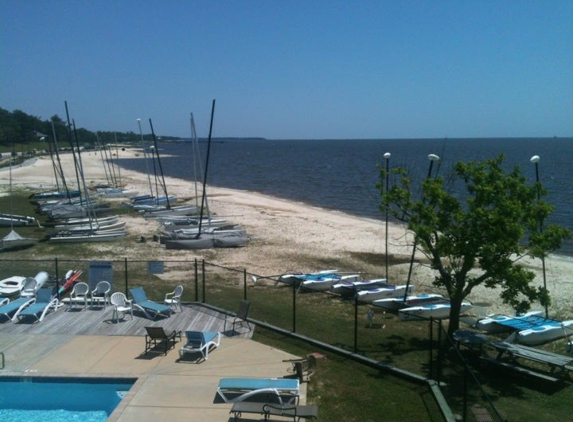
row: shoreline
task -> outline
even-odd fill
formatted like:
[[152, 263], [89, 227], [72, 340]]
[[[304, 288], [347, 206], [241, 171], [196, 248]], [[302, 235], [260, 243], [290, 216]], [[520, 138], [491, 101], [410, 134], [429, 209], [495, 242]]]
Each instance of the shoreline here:
[[[339, 271], [361, 271], [363, 278], [379, 278], [385, 275], [385, 221], [351, 215], [337, 210], [331, 210], [254, 192], [207, 186], [208, 205], [214, 216], [226, 217], [231, 221], [245, 228], [252, 240], [246, 247], [236, 249], [188, 250], [167, 250], [157, 242], [148, 241], [121, 247], [112, 243], [90, 244], [86, 251], [95, 247], [98, 252], [135, 259], [152, 256], [156, 259], [202, 259], [232, 268], [240, 268], [261, 276], [275, 275], [292, 271], [309, 272], [331, 268], [335, 261]], [[546, 283], [550, 292], [557, 292], [552, 298], [550, 314], [565, 319], [573, 319], [570, 299], [573, 295], [573, 281], [569, 275], [573, 273], [573, 257], [562, 255], [550, 255], [546, 262]], [[410, 263], [412, 237], [401, 224], [389, 222], [388, 253], [391, 264], [388, 269], [391, 284], [406, 284]], [[35, 162], [12, 168], [12, 187], [20, 190], [32, 185], [49, 187], [55, 181], [50, 157], [38, 157]], [[490, 289], [480, 286], [473, 290], [468, 299], [473, 302], [490, 304], [487, 312], [513, 314], [513, 310], [499, 301], [499, 289]], [[87, 186], [107, 181], [99, 154], [93, 152], [81, 156]], [[411, 279], [417, 293], [443, 293], [431, 285], [435, 273], [424, 263], [418, 262], [414, 265]], [[144, 236], [150, 238], [159, 230], [159, 223], [134, 216], [120, 217], [126, 221], [128, 236], [138, 238]], [[168, 192], [179, 197], [178, 205], [195, 198], [192, 182], [166, 176]], [[150, 189], [145, 174], [121, 168], [121, 178], [128, 188], [137, 189], [141, 195]], [[541, 261], [523, 258], [520, 263], [536, 273], [535, 286], [543, 286]], [[65, 175], [74, 174], [72, 154], [67, 153], [60, 156]], [[0, 185], [9, 185], [9, 172], [0, 172]], [[137, 159], [138, 149], [127, 149], [121, 153]], [[125, 202], [128, 198], [116, 198], [109, 201]], [[534, 304], [532, 309], [541, 309], [540, 304]], [[423, 255], [417, 252], [416, 257], [420, 261]]]

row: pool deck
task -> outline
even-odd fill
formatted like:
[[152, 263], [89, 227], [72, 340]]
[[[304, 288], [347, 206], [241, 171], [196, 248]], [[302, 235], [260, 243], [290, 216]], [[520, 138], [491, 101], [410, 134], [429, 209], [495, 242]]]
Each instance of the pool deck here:
[[[229, 412], [233, 404], [222, 401], [216, 393], [218, 382], [223, 377], [278, 378], [287, 376], [288, 364], [282, 361], [296, 357], [283, 351], [253, 341], [246, 327], [231, 331], [228, 323], [224, 325], [225, 316], [192, 303], [170, 317], [153, 321], [136, 314], [133, 320], [127, 319], [122, 322], [110, 321], [111, 309], [87, 310], [69, 312], [67, 306], [47, 316], [44, 321], [35, 324], [6, 322], [5, 317], [0, 324], [0, 352], [4, 353], [5, 367], [0, 370], [0, 376], [101, 377], [132, 377], [138, 380], [107, 421], [124, 422], [155, 422], [159, 420], [180, 421], [234, 421]], [[166, 329], [219, 331], [223, 333], [220, 346], [209, 354], [208, 360], [195, 361], [197, 354], [179, 361], [179, 350], [184, 343], [183, 339], [165, 355], [153, 352], [145, 354], [144, 326], [161, 325]], [[306, 384], [301, 383], [300, 402], [305, 404]], [[254, 415], [250, 419], [243, 417], [240, 421], [258, 421], [263, 419]]]

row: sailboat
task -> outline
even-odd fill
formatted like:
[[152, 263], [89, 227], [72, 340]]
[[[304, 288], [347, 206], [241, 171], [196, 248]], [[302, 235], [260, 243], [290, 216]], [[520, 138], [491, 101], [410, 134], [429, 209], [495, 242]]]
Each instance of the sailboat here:
[[2, 214], [4, 221], [9, 221], [10, 223], [11, 230], [9, 234], [0, 240], [0, 249], [1, 251], [21, 249], [35, 245], [39, 240], [35, 238], [29, 238], [20, 236], [13, 228], [15, 226], [21, 226], [31, 224], [32, 221], [35, 222], [37, 221], [32, 217], [16, 216], [12, 214], [13, 201], [12, 188], [12, 162], [10, 161], [9, 179], [10, 183], [10, 214]]
[[[238, 247], [245, 246], [250, 240], [245, 231], [239, 228], [228, 230], [223, 230], [211, 227], [207, 230], [204, 226], [203, 215], [204, 211], [207, 207], [206, 202], [206, 182], [208, 169], [211, 141], [215, 104], [215, 100], [213, 100], [211, 114], [210, 128], [207, 146], [206, 163], [204, 174], [202, 200], [199, 208], [200, 214], [197, 228], [192, 230], [196, 230], [196, 234], [190, 233], [183, 239], [181, 234], [178, 238], [164, 238], [164, 242], [166, 249], [200, 249], [223, 248]], [[191, 116], [192, 133], [194, 130], [193, 117]]]
[[[113, 241], [122, 239], [126, 236], [125, 224], [117, 222], [106, 225], [99, 226], [93, 202], [91, 200], [86, 186], [79, 145], [76, 133], [76, 144], [78, 152], [78, 159], [76, 162], [76, 170], [78, 174], [78, 186], [80, 183], [80, 177], [85, 193], [85, 201], [88, 220], [85, 226], [73, 226], [58, 232], [56, 234], [49, 237], [50, 242], [69, 243], [94, 242]], [[74, 123], [74, 134], [75, 132], [75, 121]]]

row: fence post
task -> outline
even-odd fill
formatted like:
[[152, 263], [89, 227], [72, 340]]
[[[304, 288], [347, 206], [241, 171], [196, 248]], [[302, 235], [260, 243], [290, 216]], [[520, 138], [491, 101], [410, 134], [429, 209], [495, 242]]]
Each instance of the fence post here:
[[194, 262], [194, 266], [195, 286], [195, 302], [198, 302], [199, 300], [199, 291], [198, 272], [198, 263], [197, 258], [195, 258]]
[[243, 270], [243, 274], [244, 292], [244, 299], [247, 300], [247, 273], [246, 269]]
[[292, 283], [293, 289], [292, 287], [293, 297], [293, 304], [292, 302], [293, 310], [293, 314], [292, 329], [293, 333], [296, 333], [296, 291], [297, 291], [295, 282]]
[[358, 296], [359, 295], [355, 294], [354, 299], [354, 353], [357, 353], [358, 349]]
[[206, 303], [206, 289], [205, 270], [205, 261], [203, 258], [202, 263], [202, 303]]
[[429, 324], [430, 331], [429, 332], [429, 377], [431, 380], [433, 373], [433, 317], [430, 317]]
[[437, 367], [437, 379], [438, 383], [440, 383], [442, 375], [442, 362], [443, 356], [442, 335], [442, 320], [438, 318], [438, 346]]
[[57, 298], [59, 301], [60, 297], [59, 290], [60, 286], [59, 284], [60, 282], [58, 272], [58, 259], [56, 256], [54, 260], [55, 261], [54, 266], [55, 264], [55, 270], [56, 286]]
[[128, 262], [127, 258], [128, 257], [124, 258], [124, 262], [125, 286], [125, 294], [127, 297], [128, 293]]

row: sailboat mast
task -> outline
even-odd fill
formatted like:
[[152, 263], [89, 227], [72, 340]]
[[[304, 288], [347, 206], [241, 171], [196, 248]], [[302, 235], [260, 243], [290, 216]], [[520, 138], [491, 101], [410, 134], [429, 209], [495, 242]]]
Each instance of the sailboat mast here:
[[61, 177], [65, 192], [66, 192], [66, 196], [70, 197], [69, 189], [67, 185], [63, 171], [63, 170], [59, 153], [56, 134], [53, 122], [52, 123], [53, 130], [54, 136], [54, 143], [55, 151], [59, 169], [60, 177]]
[[166, 184], [163, 171], [158, 149], [156, 136], [155, 135], [151, 119], [149, 119], [150, 126], [154, 143], [154, 145], [156, 152], [157, 160], [159, 167], [161, 175], [162, 181], [161, 179], [163, 189], [166, 197], [167, 209], [171, 209], [167, 191]]
[[141, 144], [142, 146], [144, 157], [148, 182], [150, 191], [150, 195], [153, 196], [153, 190], [151, 182], [149, 165], [148, 158], [147, 149], [144, 143], [144, 140], [141, 125], [141, 120], [138, 118], [137, 120], [139, 128]]
[[[78, 187], [79, 195], [79, 202], [82, 203], [82, 193], [79, 172], [78, 164], [73, 143], [72, 136], [72, 126], [70, 120], [68, 109], [67, 101], [65, 101], [65, 107], [68, 126], [68, 131], [69, 143], [71, 147], [75, 170]], [[68, 192], [68, 199], [70, 196]]]
[[212, 104], [211, 116], [207, 148], [205, 169], [203, 181], [203, 191], [201, 204], [199, 224], [197, 238], [199, 238], [201, 234], [203, 215], [203, 208], [205, 204], [206, 198], [206, 189], [205, 189], [207, 178], [210, 152], [212, 133], [213, 122], [214, 118], [215, 104], [215, 99], [213, 99]]

